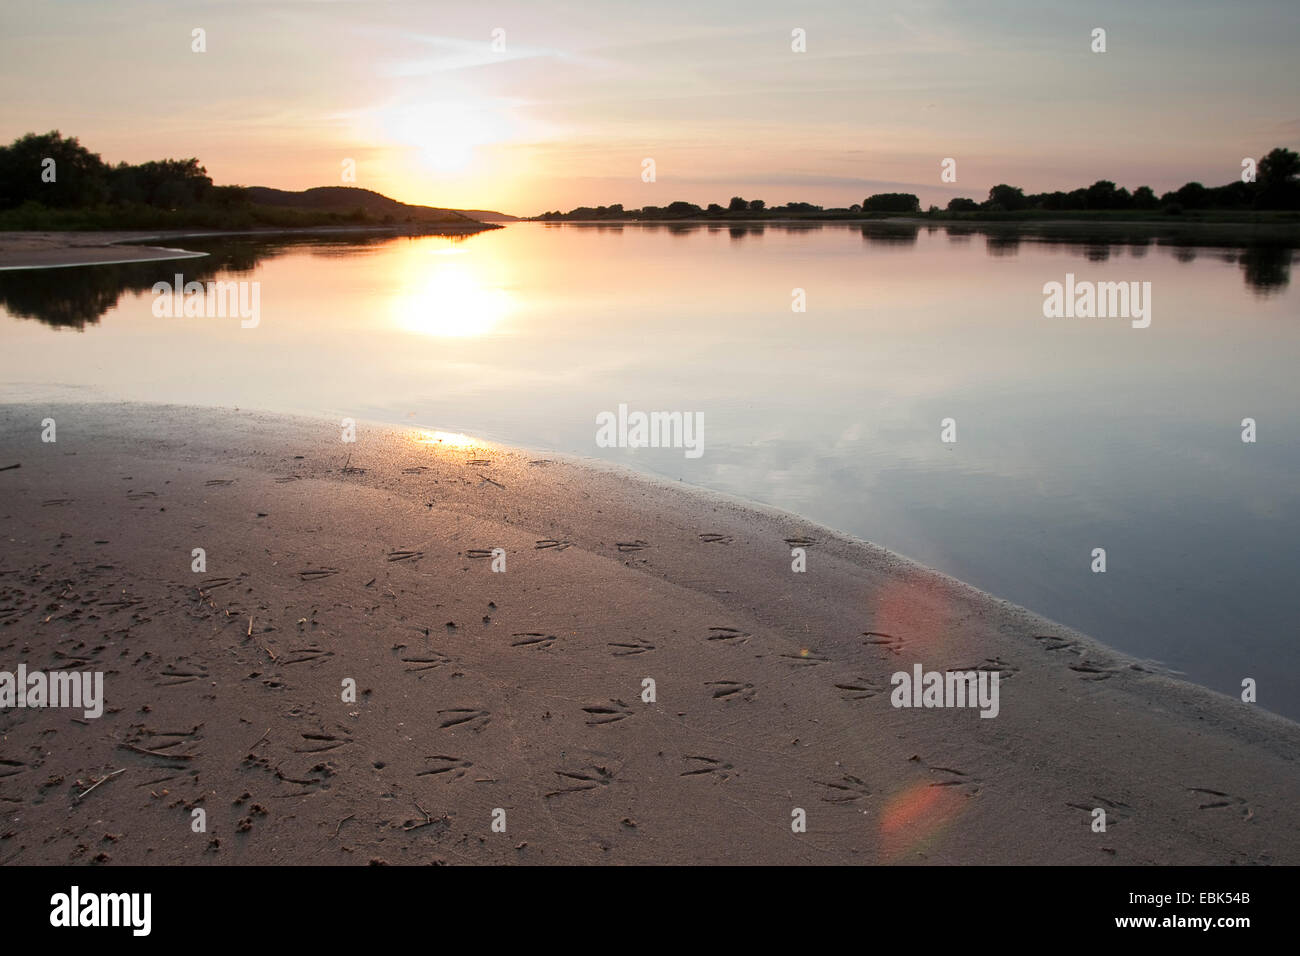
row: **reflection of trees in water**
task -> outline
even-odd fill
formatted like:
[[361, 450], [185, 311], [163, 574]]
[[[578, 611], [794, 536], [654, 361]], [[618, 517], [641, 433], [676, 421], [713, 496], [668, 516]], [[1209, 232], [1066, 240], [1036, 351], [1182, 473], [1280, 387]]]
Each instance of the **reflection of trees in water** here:
[[[54, 327], [83, 329], [87, 323], [96, 323], [102, 315], [115, 305], [124, 291], [150, 288], [156, 279], [152, 273], [136, 281], [124, 274], [129, 267], [106, 265], [93, 268], [48, 269], [0, 272], [0, 303], [11, 316], [38, 320]], [[94, 273], [94, 276], [70, 276], [75, 272]]]
[[200, 258], [10, 271], [0, 272], [0, 303], [10, 315], [36, 320], [57, 328], [84, 329], [87, 324], [94, 324], [126, 294], [149, 292], [157, 282], [173, 283], [178, 272], [185, 282], [209, 280], [219, 274], [235, 276], [251, 272], [259, 260], [279, 254], [281, 250], [252, 243], [223, 243], [220, 249]]
[[0, 303], [10, 315], [37, 320], [53, 327], [83, 330], [87, 324], [94, 324], [127, 293], [149, 292], [155, 283], [162, 281], [173, 283], [176, 272], [182, 273], [185, 282], [205, 280], [223, 269], [223, 265], [205, 257], [195, 259], [27, 270], [0, 272]]
[[919, 233], [919, 226], [915, 224], [903, 223], [875, 222], [861, 225], [861, 233], [863, 240], [869, 244], [893, 247], [914, 245], [918, 241]]
[[308, 240], [245, 238], [214, 240], [178, 240], [191, 250], [210, 252], [204, 257], [146, 262], [0, 271], [0, 304], [10, 315], [36, 320], [56, 328], [84, 329], [87, 324], [94, 324], [126, 294], [148, 293], [157, 282], [173, 283], [178, 272], [184, 284], [193, 281], [205, 282], [218, 276], [235, 278], [251, 273], [259, 262], [274, 258], [307, 241], [313, 256], [340, 257], [375, 248], [392, 238], [387, 236], [362, 237], [313, 237]]
[[1244, 279], [1258, 296], [1267, 296], [1281, 291], [1289, 285], [1293, 253], [1291, 248], [1281, 245], [1261, 244], [1250, 246], [1241, 250], [1237, 261], [1242, 267]]
[[[0, 304], [10, 315], [36, 320], [56, 328], [85, 329], [114, 307], [125, 293], [148, 293], [156, 282], [172, 283], [178, 272], [189, 282], [251, 273], [258, 264], [308, 242], [311, 256], [333, 258], [379, 251], [391, 236], [347, 236], [292, 239], [242, 238], [185, 242], [187, 247], [210, 252], [202, 258], [47, 269], [0, 271]], [[1093, 262], [1103, 262], [1126, 246], [1132, 258], [1143, 258], [1153, 242], [1167, 247], [1178, 262], [1190, 263], [1199, 255], [1191, 236], [1154, 238], [1150, 235], [1117, 235], [1114, 239], [1078, 234], [1031, 235], [976, 226], [949, 224], [945, 227], [949, 242], [962, 243], [979, 231], [985, 235], [988, 256], [1015, 256], [1025, 238], [1050, 247], [1062, 247]], [[1259, 296], [1273, 295], [1289, 286], [1294, 244], [1284, 240], [1249, 244], [1233, 248], [1222, 240], [1213, 242], [1222, 258], [1240, 264], [1246, 285]], [[725, 229], [733, 242], [772, 229], [792, 233], [825, 229], [821, 222], [767, 222], [738, 224], [669, 223], [643, 226], [653, 231], [664, 227], [675, 236], [706, 228], [710, 233]], [[890, 247], [915, 245], [920, 226], [909, 223], [872, 222], [859, 225], [864, 242]], [[592, 226], [602, 232], [623, 230], [621, 223]], [[467, 235], [448, 237], [465, 242]]]
[[[1285, 243], [1269, 242], [1258, 242], [1235, 249], [1220, 249], [1211, 254], [1220, 262], [1239, 264], [1242, 269], [1243, 279], [1256, 296], [1266, 297], [1284, 290], [1289, 284], [1293, 249]], [[1197, 257], [1198, 251], [1185, 245], [1173, 248], [1172, 253], [1177, 261], [1184, 263], [1193, 262]]]
[[719, 231], [725, 228], [732, 240], [741, 240], [749, 236], [760, 236], [767, 230], [790, 233], [801, 233], [825, 229], [826, 223], [791, 221], [785, 222], [773, 221], [729, 225], [693, 223], [688, 225], [690, 229], [706, 228], [709, 232]]
[[987, 255], [994, 257], [1014, 256], [1018, 254], [1021, 242], [1021, 236], [1015, 233], [1005, 232], [991, 232], [985, 235], [985, 250]]
[[1090, 234], [1083, 229], [1065, 226], [1042, 232], [1008, 232], [1003, 228], [949, 224], [947, 228], [949, 242], [965, 242], [974, 231], [985, 235], [986, 253], [991, 256], [1016, 255], [1021, 241], [1031, 241], [1046, 247], [1064, 250], [1093, 262], [1105, 262], [1127, 250], [1130, 257], [1142, 260], [1154, 244], [1167, 249], [1179, 263], [1191, 263], [1211, 248], [1223, 261], [1240, 263], [1246, 284], [1256, 294], [1269, 295], [1288, 287], [1295, 242], [1287, 239], [1253, 240], [1249, 242], [1235, 242], [1220, 232], [1199, 235], [1185, 232], [1155, 235], [1111, 229], [1102, 235]]

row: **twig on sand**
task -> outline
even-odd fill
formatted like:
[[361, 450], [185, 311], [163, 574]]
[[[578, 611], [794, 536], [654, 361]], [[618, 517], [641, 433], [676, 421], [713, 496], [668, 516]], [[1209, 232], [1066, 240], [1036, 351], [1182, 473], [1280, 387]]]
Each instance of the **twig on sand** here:
[[254, 618], [250, 615], [249, 623], [248, 625], [247, 636], [251, 637]]
[[430, 813], [421, 806], [417, 802], [413, 801], [419, 810], [424, 814], [426, 818], [424, 822], [405, 825], [401, 828], [405, 831], [412, 831], [430, 825], [435, 822]]
[[337, 838], [343, 824], [349, 820], [354, 818], [357, 814], [353, 813], [339, 821], [334, 834], [334, 838]]
[[276, 777], [280, 780], [304, 786], [309, 786], [320, 782], [320, 778], [301, 779], [288, 777], [278, 766], [272, 769]]
[[128, 743], [118, 743], [118, 747], [142, 754], [159, 757], [165, 759], [188, 760], [193, 758], [194, 754], [182, 754], [170, 753], [142, 748]]
[[254, 749], [263, 741], [266, 740], [269, 735], [270, 731], [270, 727], [269, 726], [262, 736], [252, 745], [248, 749], [250, 753]]
[[85, 791], [77, 795], [75, 799], [79, 801], [103, 783], [115, 776], [125, 771], [128, 768], [122, 768], [109, 774], [94, 784]]

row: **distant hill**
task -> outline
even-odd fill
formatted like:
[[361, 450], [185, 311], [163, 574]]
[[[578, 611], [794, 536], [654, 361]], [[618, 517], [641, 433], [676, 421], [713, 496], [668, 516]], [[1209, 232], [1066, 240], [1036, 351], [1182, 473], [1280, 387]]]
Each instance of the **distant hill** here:
[[456, 210], [464, 215], [481, 222], [502, 223], [520, 221], [520, 217], [493, 211], [481, 210]]
[[513, 222], [517, 217], [486, 210], [457, 210], [408, 204], [392, 199], [372, 190], [355, 187], [317, 187], [297, 192], [257, 186], [246, 188], [248, 199], [258, 205], [317, 212], [350, 213], [360, 208], [368, 215], [379, 218], [390, 217], [395, 221], [406, 221], [448, 223], [472, 221], [481, 222]]
[[[54, 130], [44, 134], [28, 133], [0, 147], [0, 231], [78, 230], [82, 231], [198, 228], [228, 231], [328, 227], [366, 227], [413, 234], [470, 234], [499, 228], [516, 218], [487, 210], [463, 211], [402, 203], [371, 190], [352, 187], [322, 187], [296, 192], [270, 188], [215, 184], [197, 158], [153, 160], [136, 164], [108, 164], [77, 141]], [[57, 163], [59, 177], [36, 176], [35, 170], [54, 169]]]

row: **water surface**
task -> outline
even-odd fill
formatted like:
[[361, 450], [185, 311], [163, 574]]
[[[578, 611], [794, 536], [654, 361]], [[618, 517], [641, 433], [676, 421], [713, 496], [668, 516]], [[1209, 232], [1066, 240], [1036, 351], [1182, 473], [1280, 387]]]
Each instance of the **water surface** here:
[[[787, 509], [890, 548], [1235, 696], [1246, 676], [1258, 680], [1261, 706], [1300, 718], [1300, 545], [1300, 301], [1290, 279], [1292, 248], [1274, 243], [1196, 245], [1195, 238], [1072, 228], [1057, 236], [883, 223], [874, 225], [658, 226], [519, 225], [466, 238], [185, 241], [211, 257], [182, 261], [0, 274], [0, 384], [7, 399], [50, 395], [215, 405], [414, 424], [602, 458]], [[698, 460], [669, 449], [603, 449], [595, 444], [595, 416], [619, 406], [704, 414], [706, 451]], [[157, 318], [150, 286], [179, 272], [189, 279], [240, 279], [260, 282], [260, 324], [245, 330], [236, 318]], [[1127, 319], [1044, 319], [1043, 284], [1076, 280], [1151, 282], [1152, 325], [1135, 330]], [[1258, 442], [1242, 443], [1242, 418], [1258, 422]], [[1090, 571], [1095, 547], [1107, 550], [1107, 573]], [[956, 420], [956, 443], [939, 440], [945, 418]], [[804, 289], [807, 311], [792, 312], [794, 289]]]

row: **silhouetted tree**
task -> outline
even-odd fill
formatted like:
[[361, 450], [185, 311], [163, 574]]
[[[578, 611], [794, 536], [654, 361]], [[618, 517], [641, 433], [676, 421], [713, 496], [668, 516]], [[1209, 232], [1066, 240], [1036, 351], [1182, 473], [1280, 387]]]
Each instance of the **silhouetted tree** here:
[[1133, 192], [1132, 199], [1134, 208], [1146, 210], [1158, 208], [1159, 202], [1151, 187], [1143, 185], [1139, 187]]
[[205, 202], [213, 186], [212, 180], [206, 175], [206, 171], [197, 159], [152, 161], [134, 166], [123, 163], [111, 169], [108, 177], [113, 198], [120, 202], [135, 202], [166, 209], [187, 207]]
[[1278, 147], [1272, 150], [1259, 161], [1257, 169], [1258, 181], [1262, 184], [1267, 185], [1279, 182], [1288, 182], [1300, 177], [1300, 154], [1285, 148]]
[[1087, 209], [1110, 209], [1115, 208], [1116, 187], [1114, 182], [1103, 180], [1099, 180], [1086, 189], [1086, 195]]
[[1013, 211], [1027, 208], [1029, 204], [1021, 188], [1015, 187], [1005, 184], [1000, 184], [990, 188], [986, 208]]
[[1288, 149], [1279, 147], [1272, 150], [1259, 161], [1257, 170], [1258, 176], [1257, 182], [1258, 190], [1256, 201], [1257, 207], [1263, 209], [1300, 209], [1300, 185], [1296, 182], [1300, 174], [1300, 155]]
[[864, 211], [882, 212], [902, 212], [907, 213], [920, 211], [920, 203], [917, 195], [906, 193], [881, 193], [867, 197], [863, 202], [862, 207]]
[[1173, 194], [1173, 200], [1186, 209], [1195, 209], [1203, 206], [1206, 198], [1206, 189], [1200, 182], [1188, 182]]
[[694, 216], [702, 212], [701, 207], [695, 204], [683, 201], [676, 201], [669, 204], [665, 211], [668, 216], [679, 217]]
[[[54, 208], [72, 208], [92, 206], [108, 199], [105, 177], [106, 167], [100, 157], [81, 146], [76, 137], [64, 138], [57, 130], [44, 134], [26, 134], [5, 147], [0, 147], [0, 209], [13, 208], [30, 201]], [[47, 181], [43, 174], [48, 165], [45, 160], [54, 160], [52, 169], [53, 181]]]

